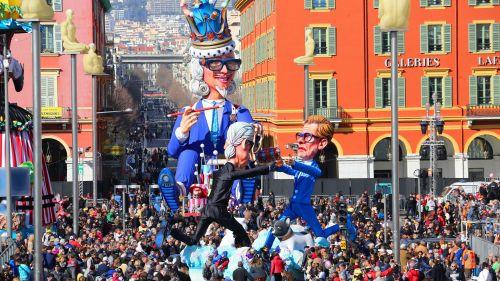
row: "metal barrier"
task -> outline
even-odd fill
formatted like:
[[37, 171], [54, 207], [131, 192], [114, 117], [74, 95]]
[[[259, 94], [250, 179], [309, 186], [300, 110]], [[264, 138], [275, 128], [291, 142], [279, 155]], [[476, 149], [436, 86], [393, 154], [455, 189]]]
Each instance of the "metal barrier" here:
[[11, 257], [15, 252], [16, 248], [16, 244], [11, 238], [7, 238], [3, 243], [7, 244], [7, 247], [1, 252], [0, 257], [0, 261], [2, 265], [7, 263], [9, 262]]
[[488, 257], [491, 253], [494, 256], [500, 256], [500, 245], [495, 245], [494, 243], [473, 235], [472, 237], [471, 235], [471, 248], [480, 259], [482, 261]]
[[[98, 206], [105, 204], [108, 205], [109, 201], [108, 199], [100, 198], [101, 199], [97, 199], [96, 202]], [[92, 203], [93, 205], [93, 200], [86, 200], [86, 207], [89, 207]]]

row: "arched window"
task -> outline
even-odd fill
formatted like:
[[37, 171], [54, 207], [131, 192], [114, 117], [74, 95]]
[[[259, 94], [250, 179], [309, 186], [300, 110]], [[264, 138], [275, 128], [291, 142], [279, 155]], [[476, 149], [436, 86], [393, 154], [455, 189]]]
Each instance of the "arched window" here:
[[[430, 146], [426, 145], [422, 145], [419, 152], [422, 161], [423, 160], [430, 160]], [[437, 146], [437, 160], [447, 160], [447, 151], [445, 145], [441, 145]]]
[[[385, 138], [380, 141], [379, 141], [375, 147], [373, 154], [374, 154], [375, 161], [389, 161], [392, 159], [391, 150], [391, 139], [389, 138]], [[401, 145], [401, 143], [399, 143], [399, 161], [403, 161], [403, 151]]]
[[468, 149], [467, 154], [469, 159], [476, 160], [488, 160], [493, 159], [493, 150], [491, 144], [485, 139], [480, 137], [476, 137], [471, 143]]

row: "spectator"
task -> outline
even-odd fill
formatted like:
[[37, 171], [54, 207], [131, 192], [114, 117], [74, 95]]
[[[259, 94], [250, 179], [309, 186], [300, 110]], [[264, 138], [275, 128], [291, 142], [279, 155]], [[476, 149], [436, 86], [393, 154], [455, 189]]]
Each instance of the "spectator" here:
[[252, 281], [253, 279], [251, 275], [248, 272], [243, 266], [243, 262], [241, 261], [238, 262], [238, 267], [237, 269], [233, 271], [233, 275], [232, 276], [234, 281], [245, 281], [249, 280]]
[[272, 257], [270, 273], [272, 277], [273, 277], [275, 281], [281, 281], [282, 279], [282, 274], [284, 270], [284, 263], [278, 253], [275, 253], [273, 259]]

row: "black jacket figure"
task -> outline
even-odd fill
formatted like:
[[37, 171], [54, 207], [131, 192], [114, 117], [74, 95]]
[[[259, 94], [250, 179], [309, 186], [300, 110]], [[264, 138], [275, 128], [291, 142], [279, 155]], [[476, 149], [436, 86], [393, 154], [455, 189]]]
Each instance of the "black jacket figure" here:
[[234, 217], [229, 213], [227, 209], [231, 193], [231, 189], [234, 181], [235, 180], [269, 174], [271, 170], [271, 166], [262, 166], [250, 169], [237, 171], [232, 163], [228, 162], [222, 168], [214, 172], [214, 180], [211, 192], [207, 200], [207, 204], [203, 209], [201, 213], [201, 217], [194, 235], [190, 237], [186, 235], [181, 231], [177, 229], [172, 230], [171, 235], [176, 239], [189, 245], [194, 245], [198, 243], [200, 239], [206, 232], [209, 226], [212, 222], [216, 222], [227, 229], [231, 230], [235, 238], [235, 246], [240, 247], [251, 246], [251, 243], [246, 232], [240, 223], [236, 221]]

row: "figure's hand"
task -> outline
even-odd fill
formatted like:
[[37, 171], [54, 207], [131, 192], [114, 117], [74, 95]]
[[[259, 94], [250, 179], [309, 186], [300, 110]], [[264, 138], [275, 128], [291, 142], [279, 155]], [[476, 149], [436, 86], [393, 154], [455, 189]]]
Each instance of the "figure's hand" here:
[[280, 158], [276, 160], [273, 164], [273, 170], [275, 170], [283, 166], [284, 162], [282, 158]]
[[285, 164], [290, 165], [288, 166], [293, 166], [295, 162], [296, 161], [292, 158], [288, 158], [284, 160]]
[[190, 107], [183, 112], [182, 119], [179, 127], [182, 133], [184, 134], [188, 134], [192, 126], [197, 122], [200, 112], [194, 112], [192, 108]]

